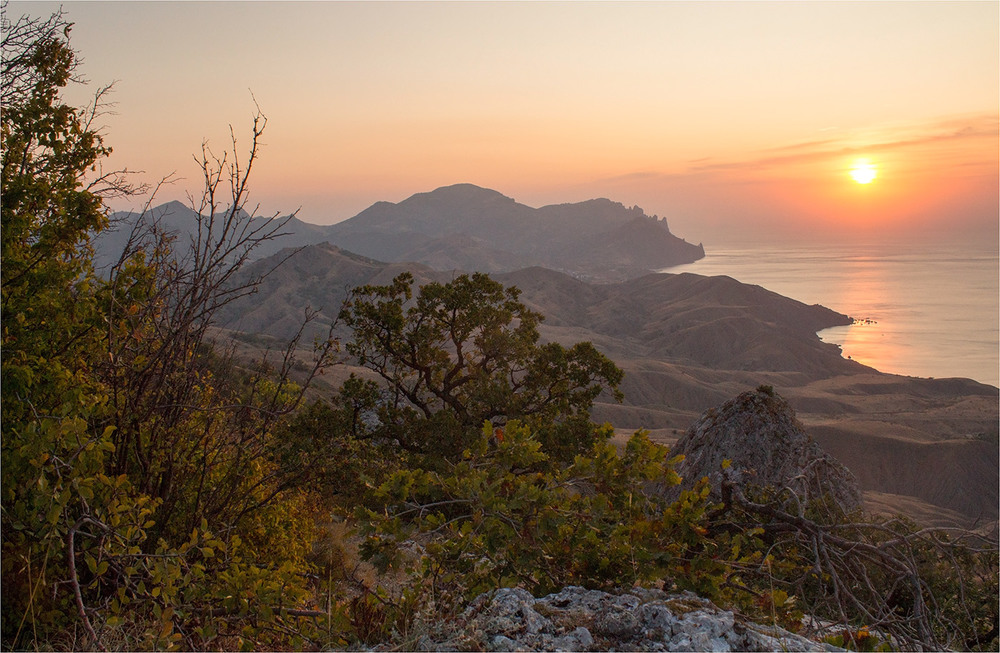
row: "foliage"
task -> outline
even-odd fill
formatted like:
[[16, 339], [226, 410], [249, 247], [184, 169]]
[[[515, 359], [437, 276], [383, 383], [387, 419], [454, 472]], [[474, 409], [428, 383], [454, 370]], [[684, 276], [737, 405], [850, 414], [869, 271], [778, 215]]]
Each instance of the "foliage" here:
[[4, 10], [2, 148], [2, 317], [3, 329], [2, 412], [3, 570], [5, 593], [3, 627], [5, 641], [27, 627], [58, 622], [73, 612], [68, 592], [51, 599], [48, 583], [54, 569], [65, 568], [64, 540], [73, 523], [96, 508], [116, 512], [122, 509], [115, 487], [97, 476], [110, 449], [110, 430], [93, 426], [106, 411], [107, 398], [103, 387], [87, 370], [97, 362], [101, 324], [87, 253], [88, 232], [105, 225], [100, 199], [81, 187], [84, 175], [107, 151], [98, 135], [88, 130], [76, 109], [61, 103], [57, 90], [70, 80], [75, 58], [63, 39], [70, 27], [58, 13], [46, 21], [20, 21], [10, 25]]
[[397, 548], [402, 542], [417, 541], [424, 551], [418, 573], [438, 603], [462, 597], [469, 598], [490, 589], [518, 585], [540, 594], [573, 584], [597, 588], [652, 581], [667, 574], [682, 588], [699, 589], [718, 568], [710, 562], [704, 530], [700, 525], [707, 506], [707, 488], [703, 483], [671, 504], [644, 489], [651, 483], [677, 484], [665, 447], [651, 443], [642, 432], [632, 436], [622, 456], [603, 436], [594, 438], [590, 452], [578, 455], [570, 466], [553, 469], [534, 431], [512, 420], [501, 431], [488, 423], [470, 449], [443, 471], [412, 469], [396, 471], [378, 490], [390, 506], [384, 514], [362, 509], [358, 521], [369, 524], [365, 553], [384, 568], [398, 563]]
[[352, 375], [329, 402], [316, 401], [298, 410], [277, 432], [275, 454], [283, 467], [297, 470], [295, 481], [298, 486], [320, 488], [338, 506], [349, 510], [359, 503], [370, 500], [371, 489], [379, 486], [395, 467], [399, 457], [398, 449], [393, 444], [376, 438], [380, 392], [377, 387]]
[[401, 469], [392, 474], [378, 490], [388, 507], [380, 512], [359, 507], [358, 522], [367, 525], [364, 554], [384, 569], [407, 563], [400, 550], [420, 551], [413, 579], [439, 611], [496, 587], [521, 586], [539, 595], [570, 585], [604, 589], [662, 582], [667, 589], [689, 589], [754, 619], [799, 631], [808, 620], [826, 620], [825, 631], [855, 650], [943, 648], [980, 649], [995, 641], [997, 605], [996, 546], [980, 539], [954, 538], [944, 529], [920, 529], [902, 520], [865, 521], [829, 510], [829, 506], [801, 506], [798, 513], [787, 512], [789, 497], [771, 493], [767, 503], [748, 500], [739, 487], [729, 487], [722, 505], [709, 505], [706, 478], [670, 503], [662, 489], [677, 482], [665, 449], [636, 433], [621, 454], [602, 438], [595, 438], [591, 450], [567, 466], [552, 466], [532, 430], [512, 420], [501, 430], [488, 424], [462, 458], [439, 469]]
[[[518, 302], [519, 289], [505, 287], [484, 274], [461, 275], [447, 284], [433, 282], [422, 286], [412, 302], [413, 275], [403, 273], [386, 286], [365, 286], [354, 290], [341, 315], [355, 333], [347, 349], [363, 365], [377, 372], [387, 385], [389, 394], [376, 407], [381, 427], [377, 436], [394, 441], [407, 451], [456, 459], [476, 438], [483, 423], [488, 420], [500, 426], [509, 420], [518, 420], [533, 427], [547, 455], [564, 462], [588, 448], [594, 435], [588, 414], [595, 398], [607, 388], [620, 400], [617, 388], [624, 373], [589, 343], [579, 343], [568, 349], [554, 343], [539, 345], [538, 325], [542, 317]], [[370, 386], [360, 389], [371, 397]]]
[[[248, 159], [203, 157], [205, 181], [198, 236], [189, 253], [172, 249], [165, 233], [136, 231], [125, 255], [106, 280], [96, 277], [91, 268], [90, 237], [107, 226], [101, 193], [111, 177], [100, 171], [100, 160], [110, 152], [91, 123], [97, 109], [85, 112], [63, 103], [59, 90], [70, 81], [77, 57], [67, 42], [70, 26], [59, 12], [47, 20], [26, 18], [10, 23], [3, 8], [2, 211], [2, 500], [3, 646], [14, 648], [46, 647], [79, 626], [84, 637], [62, 645], [72, 648], [103, 648], [103, 641], [130, 624], [126, 647], [216, 647], [285, 645], [316, 630], [305, 603], [309, 597], [305, 560], [318, 500], [295, 480], [296, 469], [283, 460], [274, 431], [299, 402], [304, 389], [288, 382], [296, 341], [273, 367], [266, 360], [251, 369], [241, 369], [207, 339], [214, 311], [232, 298], [252, 292], [255, 281], [234, 284], [235, 274], [258, 244], [277, 235], [283, 221], [257, 223], [244, 209], [246, 184], [263, 127], [263, 116], [256, 120]], [[334, 341], [317, 342], [313, 375], [333, 360]], [[230, 205], [222, 211], [217, 187], [222, 179], [231, 184]]]

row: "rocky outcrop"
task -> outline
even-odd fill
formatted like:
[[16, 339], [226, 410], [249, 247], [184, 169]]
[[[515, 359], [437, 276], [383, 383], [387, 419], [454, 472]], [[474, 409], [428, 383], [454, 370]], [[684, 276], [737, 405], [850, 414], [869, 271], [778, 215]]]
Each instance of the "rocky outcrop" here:
[[741, 487], [788, 488], [803, 502], [828, 497], [847, 513], [862, 507], [862, 497], [855, 477], [844, 465], [822, 450], [804, 430], [788, 403], [767, 386], [762, 386], [756, 390], [745, 392], [716, 409], [707, 410], [670, 451], [673, 455], [682, 454], [685, 458], [674, 469], [683, 479], [681, 488], [689, 487], [703, 477], [708, 477], [715, 497], [720, 498], [724, 461], [730, 461], [725, 477]]
[[425, 650], [552, 651], [587, 651], [610, 650], [657, 651], [834, 651], [839, 649], [794, 634], [780, 628], [748, 623], [691, 593], [669, 594], [659, 590], [638, 589], [619, 595], [572, 586], [537, 600], [521, 588], [494, 590], [475, 599], [455, 623], [455, 630], [441, 641], [421, 640], [418, 645]]

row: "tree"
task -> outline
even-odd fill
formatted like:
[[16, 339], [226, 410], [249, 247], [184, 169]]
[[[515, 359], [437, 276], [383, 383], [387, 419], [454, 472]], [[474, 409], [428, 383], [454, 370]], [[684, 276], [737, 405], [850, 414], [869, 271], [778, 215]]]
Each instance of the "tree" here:
[[[100, 172], [100, 162], [110, 151], [91, 123], [96, 110], [81, 110], [63, 103], [60, 90], [71, 80], [77, 57], [67, 41], [70, 25], [59, 11], [48, 19], [8, 20], [3, 6], [2, 215], [2, 442], [2, 642], [5, 648], [98, 648], [129, 615], [128, 646], [148, 648], [294, 644], [312, 622], [300, 623], [309, 596], [305, 561], [316, 498], [294, 482], [295, 469], [284, 464], [274, 431], [299, 402], [305, 389], [290, 382], [288, 373], [296, 363], [296, 341], [273, 363], [240, 364], [210, 338], [214, 311], [233, 298], [252, 292], [258, 279], [234, 284], [235, 275], [257, 245], [280, 234], [283, 220], [257, 221], [245, 209], [247, 183], [265, 120], [257, 113], [249, 156], [237, 157], [216, 159], [206, 147], [201, 160], [205, 183], [197, 235], [190, 249], [172, 249], [171, 237], [157, 230], [137, 233], [108, 280], [94, 276], [90, 238], [107, 225], [101, 192], [128, 189]], [[336, 341], [317, 341], [307, 380], [332, 361]]]
[[423, 286], [412, 302], [413, 276], [405, 272], [394, 279], [392, 285], [358, 287], [350, 296], [341, 315], [354, 334], [346, 349], [363, 365], [375, 371], [387, 385], [387, 392], [378, 405], [369, 407], [379, 414], [378, 436], [395, 441], [406, 450], [421, 454], [436, 454], [453, 459], [476, 438], [484, 422], [490, 421], [501, 427], [509, 420], [519, 420], [537, 430], [546, 454], [563, 461], [588, 448], [594, 433], [590, 420], [591, 404], [605, 390], [620, 400], [618, 386], [624, 373], [589, 343], [579, 343], [567, 349], [556, 343], [539, 344], [538, 325], [543, 317], [518, 301], [519, 289], [506, 287], [484, 274], [462, 275], [447, 284], [432, 282]]
[[2, 247], [3, 281], [0, 290], [3, 332], [2, 407], [3, 576], [5, 600], [3, 606], [3, 643], [15, 643], [26, 625], [37, 628], [60, 623], [60, 613], [75, 614], [68, 592], [51, 595], [50, 582], [66, 580], [66, 538], [87, 511], [118, 506], [115, 492], [94, 494], [111, 433], [95, 424], [107, 411], [102, 384], [87, 371], [99, 364], [101, 319], [88, 257], [89, 234], [105, 225], [101, 199], [85, 188], [84, 177], [108, 151], [99, 135], [88, 128], [79, 111], [61, 102], [59, 90], [69, 82], [76, 60], [66, 41], [71, 26], [59, 11], [46, 20], [23, 18], [11, 24], [3, 7], [2, 211]]

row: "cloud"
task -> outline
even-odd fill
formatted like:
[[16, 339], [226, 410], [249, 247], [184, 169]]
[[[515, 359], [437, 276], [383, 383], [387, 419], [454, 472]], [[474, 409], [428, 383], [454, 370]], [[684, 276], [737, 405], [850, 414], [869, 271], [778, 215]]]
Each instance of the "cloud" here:
[[756, 169], [800, 165], [825, 160], [831, 157], [881, 153], [945, 143], [954, 143], [983, 140], [983, 151], [989, 157], [996, 158], [996, 140], [1000, 137], [999, 116], [995, 112], [957, 118], [951, 118], [922, 125], [884, 128], [871, 130], [868, 134], [848, 135], [838, 139], [828, 139], [796, 143], [763, 150], [764, 155], [752, 159], [696, 165], [689, 168], [689, 172], [696, 173]]
[[[583, 188], [621, 185], [633, 189], [640, 185], [658, 184], [664, 187], [697, 186], [716, 183], [741, 186], [759, 183], [759, 179], [741, 173], [761, 173], [776, 170], [791, 170], [828, 162], [832, 159], [860, 156], [878, 156], [896, 152], [906, 152], [908, 161], [929, 167], [943, 165], [927, 153], [909, 155], [909, 150], [945, 145], [960, 147], [961, 151], [947, 160], [948, 169], [965, 174], [977, 172], [990, 173], [996, 169], [1000, 139], [1000, 113], [979, 113], [914, 124], [889, 124], [841, 134], [836, 137], [789, 143], [751, 153], [747, 158], [726, 160], [715, 157], [702, 157], [685, 161], [683, 169], [676, 171], [641, 170], [594, 179], [578, 185]], [[820, 131], [840, 131], [837, 127]]]
[[628, 181], [636, 181], [650, 179], [654, 179], [662, 176], [662, 173], [654, 171], [636, 171], [638, 172], [627, 173], [610, 177], [602, 180], [607, 182]]

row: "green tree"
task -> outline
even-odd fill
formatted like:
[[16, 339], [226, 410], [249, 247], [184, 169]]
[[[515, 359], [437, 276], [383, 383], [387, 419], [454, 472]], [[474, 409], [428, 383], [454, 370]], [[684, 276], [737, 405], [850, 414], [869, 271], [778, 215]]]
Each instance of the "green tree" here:
[[[593, 402], [605, 390], [620, 400], [621, 370], [589, 343], [579, 343], [567, 349], [556, 343], [539, 344], [538, 325], [543, 317], [518, 301], [519, 289], [506, 287], [484, 274], [462, 275], [448, 283], [427, 283], [413, 300], [413, 277], [405, 272], [385, 286], [365, 286], [354, 290], [342, 313], [343, 321], [355, 331], [347, 349], [363, 365], [377, 372], [388, 388], [388, 395], [367, 408], [377, 413], [379, 426], [370, 435], [392, 440], [410, 452], [455, 458], [476, 439], [484, 422], [490, 421], [499, 426], [516, 419], [534, 428], [548, 457], [564, 461], [589, 448], [595, 433], [589, 418]], [[363, 391], [371, 398], [371, 387]]]
[[74, 614], [70, 592], [51, 593], [51, 582], [65, 580], [67, 538], [73, 527], [95, 511], [118, 510], [120, 494], [99, 476], [110, 446], [110, 430], [96, 426], [108, 409], [104, 388], [89, 371], [99, 364], [102, 324], [89, 257], [89, 234], [105, 226], [101, 199], [85, 187], [84, 178], [109, 151], [78, 110], [61, 102], [60, 91], [71, 79], [76, 57], [66, 42], [70, 27], [60, 12], [45, 20], [22, 18], [13, 24], [8, 20], [5, 5], [3, 17], [2, 207], [0, 310], [2, 314], [2, 400], [3, 583], [3, 642], [21, 642], [19, 634], [42, 625], [60, 624], [64, 614]]

